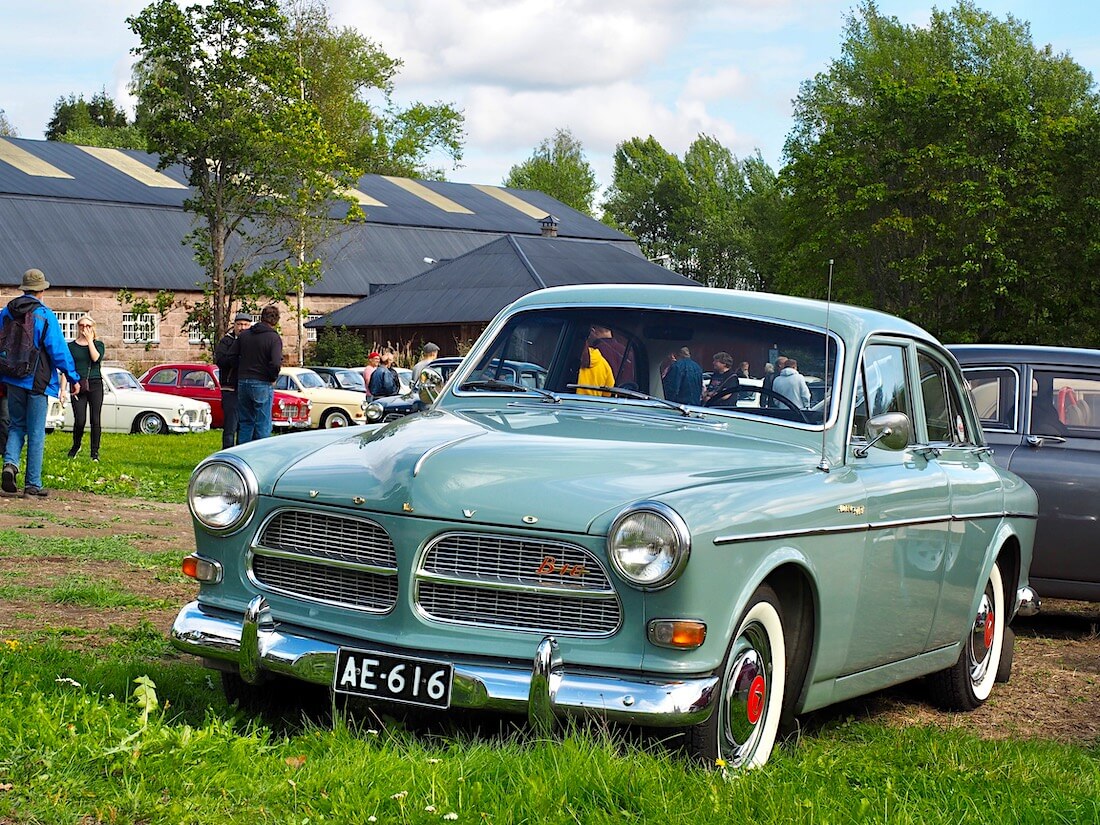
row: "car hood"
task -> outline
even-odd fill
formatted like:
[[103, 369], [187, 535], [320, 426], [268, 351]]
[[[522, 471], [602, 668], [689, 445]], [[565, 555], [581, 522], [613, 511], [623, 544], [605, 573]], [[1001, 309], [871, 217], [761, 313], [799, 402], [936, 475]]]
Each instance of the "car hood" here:
[[601, 514], [605, 521], [628, 504], [680, 489], [810, 466], [819, 458], [813, 449], [735, 434], [730, 421], [689, 420], [658, 412], [645, 416], [593, 407], [589, 410], [532, 408], [462, 413], [433, 411], [328, 443], [295, 461], [276, 480], [273, 491], [280, 498], [482, 524], [519, 525], [558, 531], [584, 532], [593, 529]]

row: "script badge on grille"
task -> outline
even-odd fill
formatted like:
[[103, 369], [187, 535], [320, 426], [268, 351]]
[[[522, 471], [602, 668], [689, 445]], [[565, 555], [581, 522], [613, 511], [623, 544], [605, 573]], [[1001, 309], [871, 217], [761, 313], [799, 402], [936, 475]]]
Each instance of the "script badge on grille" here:
[[374, 699], [444, 709], [449, 708], [454, 667], [448, 663], [371, 651], [340, 648], [337, 656], [333, 687], [335, 692]]

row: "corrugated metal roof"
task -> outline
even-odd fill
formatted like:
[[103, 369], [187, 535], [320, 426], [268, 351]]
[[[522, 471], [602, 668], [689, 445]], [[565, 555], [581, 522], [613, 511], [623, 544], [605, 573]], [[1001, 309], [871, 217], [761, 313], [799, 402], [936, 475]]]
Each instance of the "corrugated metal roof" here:
[[[369, 223], [528, 235], [540, 235], [540, 227], [533, 213], [554, 214], [559, 220], [559, 236], [629, 243], [629, 237], [540, 192], [498, 188], [506, 197], [497, 197], [484, 191], [493, 187], [437, 181], [397, 179], [379, 175], [364, 175], [355, 188], [370, 200], [364, 208]], [[159, 156], [132, 150], [90, 153], [78, 146], [59, 142], [0, 137], [0, 197], [7, 194], [105, 203], [153, 205], [181, 207], [190, 189], [143, 184], [132, 175], [136, 164], [155, 172]], [[159, 173], [178, 184], [187, 184], [182, 167], [173, 166]], [[20, 164], [15, 156], [28, 156], [54, 169], [54, 173]], [[125, 165], [111, 165], [110, 156], [127, 159]], [[369, 205], [371, 200], [384, 206]]]
[[364, 327], [487, 322], [502, 308], [521, 296], [544, 287], [573, 284], [608, 284], [612, 283], [698, 285], [693, 281], [615, 245], [604, 243], [586, 243], [557, 238], [520, 238], [509, 236], [489, 243], [452, 261], [440, 264], [416, 277], [370, 296], [308, 324], [317, 327], [326, 325]]
[[[77, 202], [43, 198], [0, 196], [0, 277], [14, 285], [29, 266], [42, 269], [52, 283], [62, 287], [118, 288], [184, 291], [195, 291], [204, 279], [191, 247], [181, 242], [192, 226], [190, 215], [178, 209], [145, 205]], [[441, 261], [454, 259], [500, 236], [491, 233], [367, 224], [350, 225], [329, 239], [321, 252], [325, 263], [323, 280], [307, 288], [307, 294], [366, 296], [379, 286], [400, 283], [430, 268], [425, 258]]]

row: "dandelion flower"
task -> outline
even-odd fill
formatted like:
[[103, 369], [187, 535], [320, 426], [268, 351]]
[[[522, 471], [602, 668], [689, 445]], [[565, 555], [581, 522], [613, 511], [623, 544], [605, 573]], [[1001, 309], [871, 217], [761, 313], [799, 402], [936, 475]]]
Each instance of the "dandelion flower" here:
[[20, 641], [13, 639], [3, 641], [5, 645], [9, 650], [13, 651], [17, 650], [20, 646]]

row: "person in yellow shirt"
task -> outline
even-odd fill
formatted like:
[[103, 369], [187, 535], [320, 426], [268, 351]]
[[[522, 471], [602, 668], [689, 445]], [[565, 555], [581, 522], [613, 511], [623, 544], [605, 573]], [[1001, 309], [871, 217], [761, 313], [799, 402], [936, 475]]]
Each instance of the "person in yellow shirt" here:
[[[581, 385], [614, 387], [615, 380], [613, 372], [609, 363], [600, 351], [586, 342], [581, 355], [581, 360], [577, 383]], [[611, 394], [596, 390], [578, 388], [576, 394], [607, 396]]]

